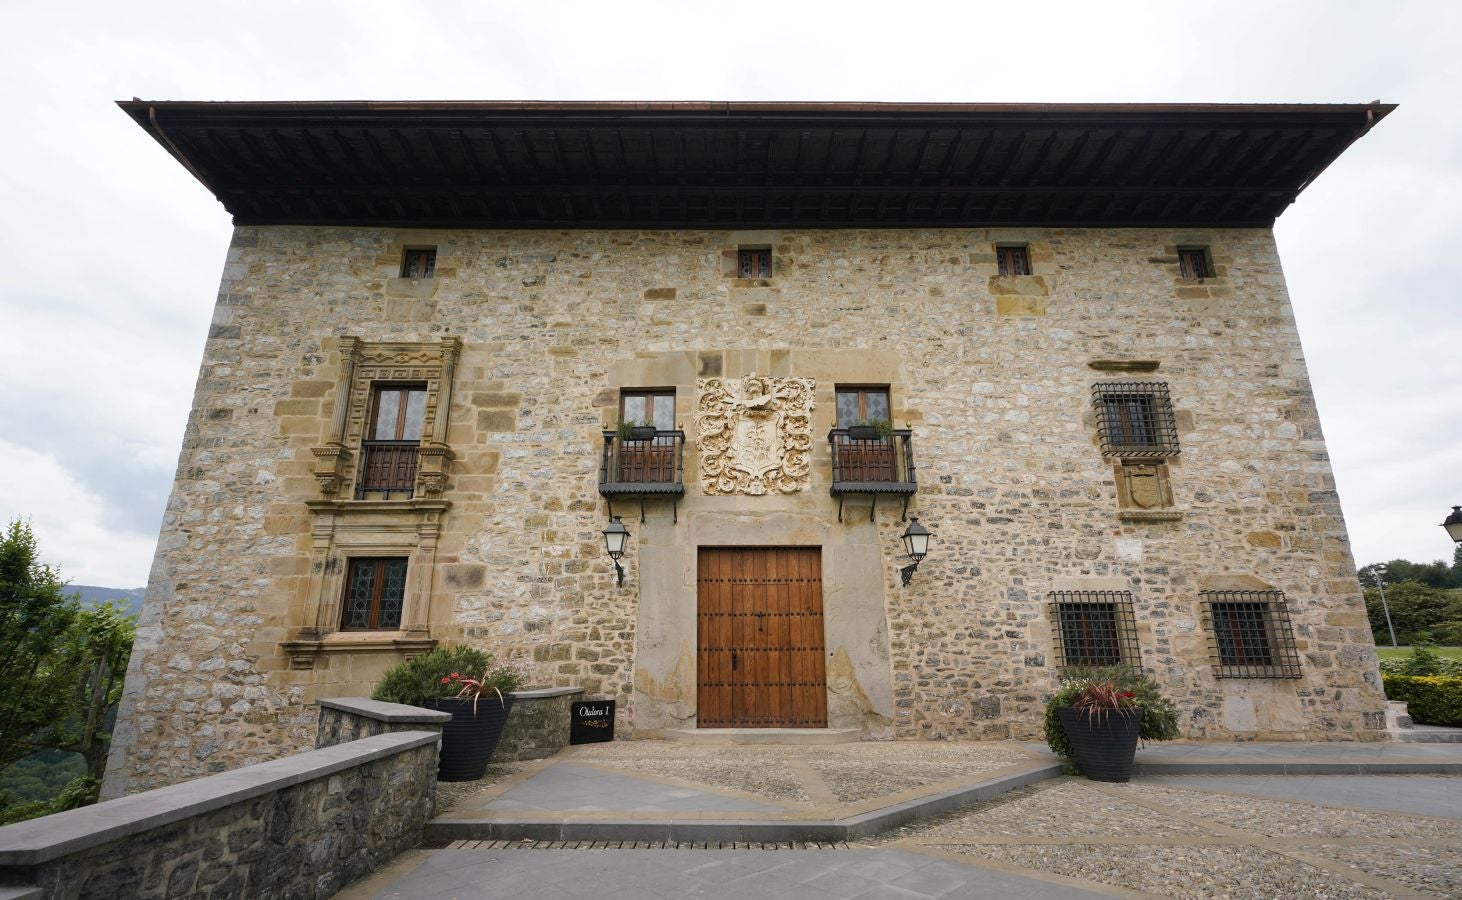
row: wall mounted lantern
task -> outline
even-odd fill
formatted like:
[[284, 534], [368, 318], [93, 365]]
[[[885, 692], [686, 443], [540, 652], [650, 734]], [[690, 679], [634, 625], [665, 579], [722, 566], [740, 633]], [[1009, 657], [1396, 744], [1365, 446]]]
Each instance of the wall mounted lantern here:
[[630, 534], [627, 528], [623, 525], [619, 516], [612, 516], [610, 524], [602, 531], [605, 541], [608, 554], [614, 563], [617, 576], [617, 584], [622, 587], [624, 583], [624, 570], [619, 562], [625, 551]]
[[922, 559], [927, 555], [931, 532], [919, 524], [917, 516], [911, 517], [905, 532], [901, 535], [904, 545], [906, 555], [912, 560], [912, 564], [900, 569], [900, 573], [903, 585], [907, 586], [911, 583], [913, 575]]
[[1453, 506], [1451, 514], [1447, 516], [1442, 525], [1454, 542], [1458, 543], [1462, 543], [1462, 506]]

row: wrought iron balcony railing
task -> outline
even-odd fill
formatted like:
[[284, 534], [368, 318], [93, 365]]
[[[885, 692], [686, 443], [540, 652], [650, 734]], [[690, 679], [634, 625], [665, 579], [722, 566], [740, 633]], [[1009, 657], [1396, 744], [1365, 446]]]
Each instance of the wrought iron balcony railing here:
[[911, 442], [912, 432], [908, 429], [896, 429], [887, 437], [879, 436], [868, 439], [856, 438], [850, 434], [851, 429], [831, 429], [828, 435], [831, 451], [833, 477], [830, 492], [839, 498], [839, 520], [841, 520], [843, 499], [846, 494], [867, 494], [874, 498], [881, 494], [902, 496], [905, 516], [909, 497], [918, 491]]
[[609, 501], [611, 516], [613, 499], [618, 496], [638, 496], [641, 501], [641, 518], [644, 518], [643, 503], [645, 497], [664, 496], [678, 498], [684, 495], [683, 468], [685, 433], [680, 430], [658, 430], [653, 437], [642, 439], [621, 439], [616, 431], [605, 430], [603, 434], [604, 442], [601, 458], [599, 493]]
[[413, 496], [418, 464], [419, 441], [364, 441], [361, 450], [361, 472], [357, 489], [357, 499], [364, 499], [368, 494], [381, 493], [384, 499], [389, 499], [392, 493], [404, 493], [408, 500]]

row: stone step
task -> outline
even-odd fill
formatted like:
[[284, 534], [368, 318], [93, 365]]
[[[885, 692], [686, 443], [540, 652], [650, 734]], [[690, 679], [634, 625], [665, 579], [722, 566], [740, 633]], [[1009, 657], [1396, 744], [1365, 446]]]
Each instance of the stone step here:
[[481, 818], [460, 817], [454, 813], [425, 823], [425, 841], [595, 842], [751, 844], [784, 843], [788, 842], [826, 844], [860, 839], [886, 830], [937, 816], [1061, 775], [1063, 767], [1058, 763], [1033, 762], [1015, 771], [844, 818], [793, 818], [784, 814], [762, 817], [751, 811], [718, 818], [704, 816], [684, 817], [670, 811], [656, 816], [640, 812], [543, 815], [484, 814]]
[[861, 740], [859, 729], [807, 728], [698, 728], [694, 729], [664, 729], [643, 736], [685, 743], [704, 744], [814, 745], [855, 743]]
[[1410, 743], [1462, 743], [1462, 728], [1453, 728], [1438, 726], [1414, 725], [1408, 729], [1392, 731], [1390, 734], [1392, 741]]

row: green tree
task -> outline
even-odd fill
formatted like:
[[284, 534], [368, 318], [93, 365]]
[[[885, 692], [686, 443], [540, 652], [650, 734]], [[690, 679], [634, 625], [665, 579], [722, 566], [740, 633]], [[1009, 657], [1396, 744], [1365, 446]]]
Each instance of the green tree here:
[[56, 570], [40, 562], [36, 540], [28, 524], [19, 520], [10, 523], [0, 540], [0, 770], [46, 745], [37, 742], [57, 725], [73, 691], [75, 674], [59, 662], [71, 660], [75, 642], [72, 633], [81, 612], [75, 600], [64, 593], [64, 584]]
[[69, 782], [56, 800], [40, 812], [27, 808], [27, 814], [42, 814], [94, 801], [104, 771], [110, 735], [107, 727], [120, 697], [135, 630], [133, 620], [120, 608], [109, 603], [83, 608], [74, 596], [65, 594], [65, 585], [54, 568], [41, 563], [34, 534], [25, 522], [16, 520], [0, 535], [0, 773], [26, 757], [45, 751], [65, 751], [81, 755], [87, 773]]
[[1371, 563], [1357, 570], [1357, 575], [1364, 586], [1369, 588], [1375, 585], [1377, 566], [1385, 566], [1383, 580], [1387, 587], [1410, 581], [1439, 589], [1462, 588], [1462, 567], [1458, 566], [1459, 555], [1455, 551], [1452, 565], [1441, 560], [1425, 563], [1417, 563], [1402, 559], [1395, 559], [1383, 564]]
[[[1387, 584], [1386, 599], [1398, 641], [1402, 644], [1411, 644], [1419, 632], [1430, 631], [1445, 623], [1462, 619], [1462, 598], [1454, 591], [1446, 591], [1414, 581], [1407, 581], [1392, 585]], [[1373, 633], [1377, 641], [1384, 643], [1388, 638], [1385, 618], [1379, 591], [1372, 586], [1364, 591], [1367, 610]]]

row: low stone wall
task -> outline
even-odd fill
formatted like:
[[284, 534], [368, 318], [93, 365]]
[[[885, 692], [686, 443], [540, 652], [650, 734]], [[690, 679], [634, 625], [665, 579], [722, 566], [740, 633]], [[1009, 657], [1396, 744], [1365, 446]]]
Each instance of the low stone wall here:
[[320, 711], [315, 746], [321, 748], [380, 734], [408, 731], [432, 731], [440, 735], [444, 723], [451, 720], [451, 714], [412, 706], [378, 701], [365, 698], [344, 697], [317, 700]]
[[508, 716], [500, 742], [492, 758], [496, 761], [529, 760], [551, 756], [568, 745], [571, 703], [584, 692], [581, 688], [553, 688], [549, 689], [516, 691], [512, 695], [514, 702]]
[[[439, 731], [417, 729], [365, 737], [284, 758], [0, 828], [0, 885], [34, 887], [45, 900], [235, 897], [325, 898], [417, 844], [434, 803]], [[401, 726], [401, 722], [366, 723], [358, 712], [336, 709], [329, 731], [338, 737], [374, 727]], [[387, 704], [387, 715], [444, 715]]]

